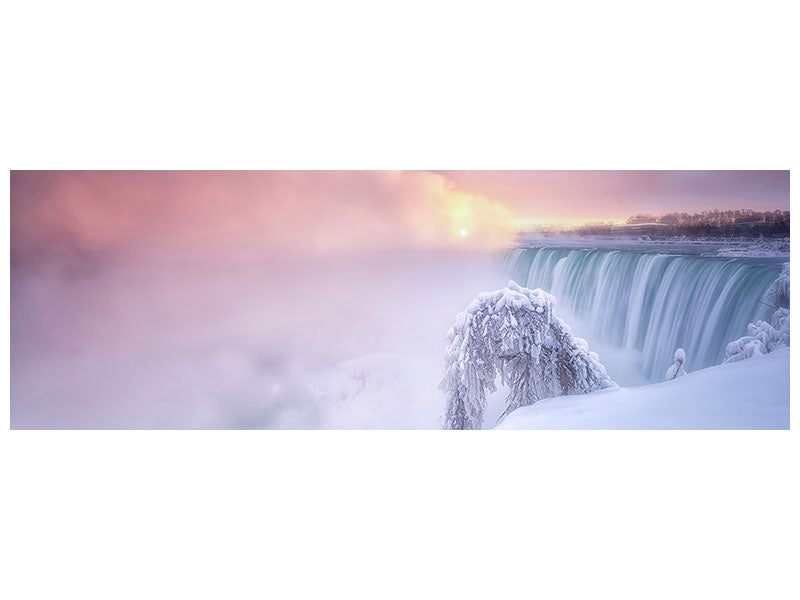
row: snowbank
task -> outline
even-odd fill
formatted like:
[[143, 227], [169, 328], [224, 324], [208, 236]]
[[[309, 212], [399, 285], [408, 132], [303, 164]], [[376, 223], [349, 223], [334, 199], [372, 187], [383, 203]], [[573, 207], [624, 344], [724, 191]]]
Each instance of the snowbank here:
[[739, 241], [729, 246], [718, 249], [715, 256], [726, 257], [789, 257], [790, 245], [789, 238], [771, 239], [761, 239]]
[[782, 348], [770, 354], [735, 363], [729, 363], [697, 371], [672, 381], [634, 388], [609, 389], [582, 395], [549, 398], [516, 410], [505, 418], [497, 427], [501, 429], [789, 429], [789, 348]]

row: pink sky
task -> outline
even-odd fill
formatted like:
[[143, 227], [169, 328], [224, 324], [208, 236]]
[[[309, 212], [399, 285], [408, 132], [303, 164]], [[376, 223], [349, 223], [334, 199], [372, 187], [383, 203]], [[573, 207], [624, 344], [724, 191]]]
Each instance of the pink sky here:
[[789, 209], [788, 171], [755, 172], [515, 171], [403, 171], [163, 172], [30, 172], [11, 172], [12, 248], [16, 254], [64, 247], [97, 250], [121, 247], [200, 249], [238, 248], [337, 251], [377, 248], [426, 247], [488, 247], [506, 244], [519, 221], [574, 223], [589, 220], [620, 220], [637, 213], [696, 212], [711, 208]]
[[751, 208], [757, 210], [789, 210], [789, 171], [450, 171], [442, 173], [461, 187], [485, 194], [511, 207], [520, 218], [543, 222], [552, 221], [621, 220], [638, 213], [661, 214], [674, 211], [691, 213], [714, 208], [724, 209]]

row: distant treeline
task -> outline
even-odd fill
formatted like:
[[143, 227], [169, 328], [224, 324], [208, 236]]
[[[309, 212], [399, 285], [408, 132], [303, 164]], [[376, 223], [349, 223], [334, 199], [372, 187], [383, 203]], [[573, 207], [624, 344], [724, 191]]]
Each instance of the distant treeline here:
[[670, 225], [698, 225], [713, 224], [720, 225], [766, 223], [781, 223], [789, 221], [789, 211], [776, 210], [772, 211], [757, 211], [750, 209], [722, 210], [714, 209], [695, 213], [669, 213], [658, 216], [640, 214], [627, 219], [626, 224], [631, 225], [656, 223]]
[[625, 234], [646, 235], [652, 237], [664, 237], [681, 236], [718, 238], [727, 237], [784, 237], [789, 235], [790, 219], [790, 211], [756, 211], [749, 209], [710, 210], [692, 214], [686, 213], [671, 213], [659, 216], [645, 215], [638, 215], [628, 218], [625, 224], [601, 223], [591, 223], [579, 227], [574, 230], [578, 234], [591, 235]]
[[780, 222], [709, 223], [688, 223], [682, 224], [648, 223], [624, 225], [596, 224], [581, 226], [574, 230], [577, 234], [586, 235], [617, 235], [621, 234], [636, 235], [646, 235], [650, 237], [672, 237], [676, 236], [720, 238], [729, 237], [784, 237], [789, 236], [790, 224], [788, 219]]

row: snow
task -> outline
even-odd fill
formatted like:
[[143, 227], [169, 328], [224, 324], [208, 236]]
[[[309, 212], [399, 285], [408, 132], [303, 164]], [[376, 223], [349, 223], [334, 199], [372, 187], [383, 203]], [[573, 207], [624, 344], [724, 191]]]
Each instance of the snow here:
[[563, 396], [544, 399], [531, 406], [521, 407], [506, 417], [496, 428], [503, 429], [789, 429], [789, 348], [781, 348], [769, 354], [734, 363], [729, 363], [693, 372], [675, 380], [641, 387], [603, 390], [583, 395]]
[[[507, 415], [495, 428], [502, 429], [785, 429], [789, 427], [789, 348], [783, 348], [765, 356], [695, 371], [673, 381], [641, 386], [603, 390], [581, 395], [562, 396], [543, 399], [530, 406], [519, 408]], [[445, 395], [435, 386], [442, 370], [436, 356], [423, 357], [386, 353], [377, 353], [346, 361], [313, 378], [311, 385], [315, 399], [312, 412], [318, 419], [315, 427], [359, 429], [437, 429], [441, 427], [440, 418], [445, 406]], [[507, 387], [498, 385], [498, 390], [487, 396], [487, 407], [484, 417], [484, 428], [493, 428], [506, 406]]]
[[743, 240], [723, 248], [718, 249], [714, 255], [724, 257], [788, 257], [790, 248], [789, 238], [771, 239], [758, 239], [752, 240]]

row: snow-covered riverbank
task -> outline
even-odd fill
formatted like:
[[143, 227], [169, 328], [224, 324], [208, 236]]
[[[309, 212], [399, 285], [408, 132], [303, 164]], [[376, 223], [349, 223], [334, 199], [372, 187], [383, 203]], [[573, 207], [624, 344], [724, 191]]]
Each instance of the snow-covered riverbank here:
[[673, 381], [637, 387], [605, 390], [583, 395], [557, 397], [544, 399], [530, 406], [519, 408], [504, 419], [496, 428], [503, 429], [789, 429], [789, 348], [784, 348], [767, 355], [699, 370]]

